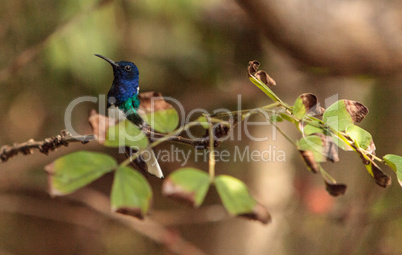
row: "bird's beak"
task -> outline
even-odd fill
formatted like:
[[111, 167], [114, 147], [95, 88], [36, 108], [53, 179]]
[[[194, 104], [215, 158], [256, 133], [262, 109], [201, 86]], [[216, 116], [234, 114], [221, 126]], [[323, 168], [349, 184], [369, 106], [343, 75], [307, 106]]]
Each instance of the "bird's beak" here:
[[98, 54], [93, 54], [96, 56], [103, 59], [109, 63], [114, 67], [119, 67], [119, 65], [114, 61], [108, 58]]

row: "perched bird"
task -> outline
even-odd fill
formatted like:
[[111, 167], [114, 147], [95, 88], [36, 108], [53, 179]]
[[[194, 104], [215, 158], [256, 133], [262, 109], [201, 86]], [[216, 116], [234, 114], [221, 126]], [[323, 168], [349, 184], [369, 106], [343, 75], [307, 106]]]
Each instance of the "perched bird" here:
[[[138, 95], [139, 91], [139, 72], [137, 67], [133, 62], [123, 61], [116, 62], [99, 54], [94, 55], [110, 63], [113, 69], [114, 79], [107, 96], [107, 107], [109, 111], [116, 108], [122, 112], [123, 112], [123, 116], [141, 128], [147, 126], [147, 123], [145, 123], [138, 113], [140, 102]], [[163, 173], [152, 149], [143, 150], [150, 156], [146, 163], [143, 161], [142, 157], [138, 157], [134, 162], [137, 167], [150, 173], [160, 178], [163, 178]]]

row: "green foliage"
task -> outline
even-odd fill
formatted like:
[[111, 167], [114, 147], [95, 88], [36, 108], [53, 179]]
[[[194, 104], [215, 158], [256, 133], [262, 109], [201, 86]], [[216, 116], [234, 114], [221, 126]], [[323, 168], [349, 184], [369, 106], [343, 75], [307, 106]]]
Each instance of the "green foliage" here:
[[323, 115], [323, 122], [332, 128], [337, 131], [343, 131], [348, 125], [353, 124], [353, 120], [351, 116], [346, 109], [344, 100], [340, 100], [333, 104], [327, 109], [326, 110]]
[[356, 145], [363, 149], [365, 149], [369, 148], [369, 147], [372, 142], [372, 137], [370, 133], [363, 129], [355, 125], [349, 125], [348, 127], [347, 125], [345, 132], [353, 141]]
[[50, 193], [55, 196], [58, 195], [67, 195], [87, 185], [117, 167], [117, 163], [111, 156], [101, 153], [82, 151], [78, 151], [59, 158], [45, 168], [49, 175]]
[[225, 208], [227, 209], [229, 213], [236, 215], [244, 214], [252, 212], [257, 203], [254, 198], [250, 195], [246, 185], [241, 181], [231, 176], [225, 175], [220, 175], [215, 178], [214, 183]]
[[383, 157], [383, 158], [387, 165], [389, 166], [396, 172], [399, 183], [402, 187], [402, 157], [397, 155], [392, 154], [388, 154]]
[[308, 136], [301, 138], [298, 142], [298, 144], [299, 150], [306, 151], [312, 151], [316, 162], [324, 162], [326, 161], [326, 157], [323, 151], [323, 143], [321, 137], [317, 136]]
[[141, 219], [146, 215], [150, 207], [151, 202], [152, 198], [152, 191], [150, 186], [147, 180], [139, 173], [135, 171], [131, 167], [120, 166], [116, 171], [112, 188], [111, 197], [111, 204], [112, 210], [120, 213], [125, 214], [131, 215]]
[[268, 86], [258, 79], [253, 76], [252, 76], [248, 78], [250, 79], [250, 81], [266, 94], [269, 97], [273, 100], [275, 101], [279, 101], [279, 99], [276, 95]]
[[294, 117], [298, 119], [302, 119], [307, 112], [307, 111], [303, 103], [303, 101], [301, 97], [298, 97], [295, 102], [293, 108], [293, 113]]
[[177, 112], [174, 108], [168, 108], [170, 109], [165, 109], [146, 114], [146, 118], [145, 118], [148, 124], [156, 131], [163, 133], [169, 133], [175, 130], [177, 127], [179, 123], [179, 116]]
[[163, 194], [170, 197], [175, 198], [189, 204], [194, 207], [199, 207], [202, 203], [204, 199], [210, 185], [210, 178], [208, 174], [200, 170], [193, 168], [181, 168], [170, 174], [168, 178], [164, 181], [163, 190]]
[[105, 146], [112, 147], [116, 147], [131, 146], [139, 148], [146, 148], [148, 145], [148, 140], [144, 133], [136, 126], [129, 121], [125, 120], [118, 123], [117, 125], [109, 127], [106, 135]]
[[278, 122], [283, 122], [283, 120], [284, 120], [280, 114], [272, 114], [270, 117], [270, 121], [275, 123]]
[[[176, 130], [179, 122], [179, 116], [175, 109], [163, 99], [161, 94], [153, 92], [142, 95], [141, 106], [145, 111], [146, 120], [154, 130], [166, 134], [149, 144], [149, 140], [140, 129], [126, 120], [108, 128], [104, 145], [110, 147], [133, 146], [140, 148], [148, 148], [172, 139], [181, 132], [199, 124], [207, 130], [207, 146], [204, 137], [202, 143], [209, 151], [209, 174], [194, 168], [182, 168], [175, 171], [163, 182], [162, 191], [164, 195], [186, 203], [196, 208], [202, 204], [212, 182], [214, 184], [225, 208], [231, 214], [258, 220], [263, 223], [270, 222], [270, 216], [266, 209], [251, 196], [246, 185], [242, 181], [227, 175], [215, 176], [214, 146], [220, 145], [214, 139], [213, 132], [222, 132], [218, 135], [224, 135], [227, 130], [251, 115], [263, 112], [274, 113], [268, 118], [285, 138], [297, 147], [308, 167], [312, 172], [321, 174], [328, 192], [332, 196], [344, 195], [348, 186], [338, 182], [323, 169], [320, 163], [328, 161], [335, 162], [339, 160], [336, 147], [354, 151], [360, 156], [367, 170], [380, 187], [390, 186], [391, 180], [380, 168], [376, 162], [387, 163], [397, 174], [398, 179], [402, 186], [402, 157], [390, 154], [381, 159], [374, 154], [375, 147], [371, 134], [367, 131], [357, 126], [368, 113], [368, 109], [359, 102], [348, 100], [338, 100], [326, 110], [317, 106], [317, 97], [309, 92], [299, 96], [292, 107], [284, 103], [268, 86], [276, 84], [265, 71], [257, 71], [260, 64], [256, 61], [250, 61], [248, 71], [249, 79], [276, 103], [253, 109], [210, 115], [204, 114], [197, 119]], [[107, 155], [87, 152], [78, 152], [60, 158], [46, 168], [49, 173], [52, 194], [57, 195], [68, 194], [84, 186], [108, 172], [116, 170], [111, 195], [112, 209], [117, 212], [143, 218], [149, 210], [153, 192], [146, 179], [141, 174], [126, 166], [141, 154], [137, 153], [117, 166], [116, 161]], [[303, 137], [295, 141], [284, 132], [275, 123], [286, 121], [297, 125]], [[232, 114], [236, 117], [227, 122], [226, 118]], [[152, 108], [153, 102], [157, 102], [156, 107]], [[274, 112], [271, 108], [280, 108]], [[97, 131], [102, 129], [97, 125]]]
[[313, 120], [311, 121], [303, 127], [302, 132], [305, 135], [310, 135], [319, 133], [323, 134], [326, 133], [322, 126], [320, 121], [318, 120]]

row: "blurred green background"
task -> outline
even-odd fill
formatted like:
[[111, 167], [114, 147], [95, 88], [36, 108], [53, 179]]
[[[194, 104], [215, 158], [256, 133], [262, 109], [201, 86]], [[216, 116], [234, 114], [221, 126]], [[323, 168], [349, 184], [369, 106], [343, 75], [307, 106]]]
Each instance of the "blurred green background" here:
[[[45, 1], [7, 0], [0, 3], [0, 145], [17, 143], [33, 139], [38, 140], [57, 135], [64, 127], [64, 112], [69, 103], [80, 95], [96, 96], [107, 93], [112, 81], [111, 67], [92, 54], [101, 54], [117, 61], [123, 60], [134, 61], [139, 68], [141, 91], [157, 91], [181, 101], [187, 113], [196, 108], [212, 111], [219, 108], [236, 109], [239, 93], [242, 97], [242, 109], [270, 104], [270, 100], [247, 80], [246, 69], [248, 61], [257, 59], [276, 82], [275, 92], [286, 102], [292, 104], [298, 95], [307, 92], [315, 93], [322, 104], [332, 96], [360, 101], [371, 109], [362, 126], [373, 135], [379, 157], [389, 153], [402, 155], [401, 129], [402, 107], [401, 77], [398, 73], [400, 48], [397, 40], [391, 50], [378, 42], [376, 36], [364, 41], [365, 36], [378, 29], [397, 39], [402, 35], [399, 16], [390, 16], [389, 22], [373, 27], [373, 31], [361, 29], [371, 22], [348, 26], [347, 21], [354, 22], [352, 18], [364, 20], [367, 9], [349, 8], [344, 16], [325, 15], [331, 6], [308, 6], [297, 1], [282, 5], [277, 1], [259, 1], [250, 2], [223, 0], [132, 1], [122, 0]], [[66, 197], [53, 199], [48, 196], [44, 166], [60, 156], [76, 150], [106, 151], [120, 159], [125, 157], [94, 143], [84, 145], [74, 144], [45, 156], [37, 152], [29, 156], [17, 156], [0, 165], [0, 254], [187, 254], [191, 253], [222, 254], [396, 254], [402, 251], [402, 216], [401, 190], [392, 170], [384, 168], [393, 178], [393, 185], [386, 190], [377, 186], [367, 173], [359, 158], [351, 153], [340, 153], [341, 163], [323, 165], [339, 181], [348, 185], [348, 191], [344, 196], [334, 199], [327, 194], [320, 177], [309, 173], [293, 147], [278, 134], [278, 138], [256, 143], [245, 139], [224, 143], [220, 149], [233, 150], [234, 146], [248, 146], [252, 149], [265, 150], [270, 145], [286, 152], [286, 162], [217, 162], [217, 173], [233, 175], [245, 181], [253, 194], [273, 215], [273, 224], [265, 226], [259, 223], [231, 217], [224, 211], [215, 190], [210, 191], [200, 210], [193, 210], [160, 195], [161, 181], [149, 178], [155, 195], [152, 213], [144, 222], [111, 214], [107, 201], [113, 176], [107, 175], [86, 188]], [[91, 133], [87, 120], [89, 110], [98, 106], [89, 102], [76, 107], [73, 113], [73, 128], [82, 133]], [[256, 126], [251, 131], [261, 136], [272, 133], [272, 127]], [[165, 175], [180, 167], [180, 162], [162, 163]], [[298, 135], [289, 123], [283, 127], [295, 139]], [[189, 162], [190, 166], [207, 169], [206, 162]], [[330, 35], [319, 32], [329, 24], [334, 30]], [[384, 11], [392, 9], [392, 0], [383, 4]], [[338, 27], [332, 25], [337, 18], [344, 22]], [[294, 10], [296, 14], [283, 17], [287, 10]], [[169, 149], [170, 144], [158, 148]]]

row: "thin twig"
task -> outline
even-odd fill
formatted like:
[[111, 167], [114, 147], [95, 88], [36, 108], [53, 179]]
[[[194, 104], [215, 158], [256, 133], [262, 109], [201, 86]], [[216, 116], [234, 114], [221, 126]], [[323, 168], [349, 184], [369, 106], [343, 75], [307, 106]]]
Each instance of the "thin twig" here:
[[[11, 145], [5, 145], [0, 148], [0, 158], [1, 162], [6, 162], [10, 158], [20, 153], [27, 155], [32, 154], [36, 148], [40, 152], [47, 155], [51, 151], [55, 151], [56, 149], [64, 146], [67, 147], [69, 143], [82, 142], [80, 143], [85, 144], [96, 139], [94, 135], [72, 136], [68, 131], [62, 130], [58, 136], [47, 138], [41, 141], [36, 141], [32, 139], [22, 143]], [[189, 145], [193, 146], [193, 147], [198, 149], [203, 148], [207, 148], [209, 145], [209, 137], [206, 137], [194, 139], [187, 138], [180, 136], [170, 136], [150, 130], [143, 130], [146, 136], [151, 139], [152, 142], [159, 143], [167, 141]]]
[[42, 153], [47, 155], [51, 151], [53, 151], [60, 147], [66, 146], [67, 147], [69, 143], [80, 142], [83, 144], [87, 143], [90, 141], [95, 139], [93, 135], [73, 136], [68, 132], [66, 130], [62, 130], [58, 136], [47, 138], [42, 141], [36, 141], [32, 139], [25, 142], [12, 145], [14, 146], [5, 145], [0, 148], [0, 156], [1, 162], [5, 162], [10, 158], [20, 153], [25, 154], [23, 155], [28, 155], [33, 153], [33, 149], [38, 149]]

